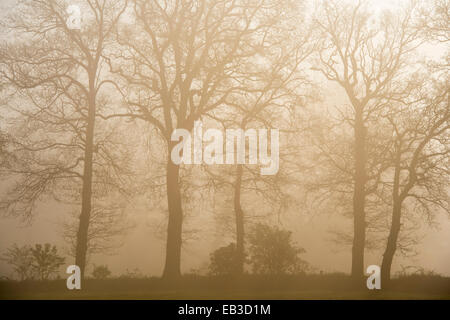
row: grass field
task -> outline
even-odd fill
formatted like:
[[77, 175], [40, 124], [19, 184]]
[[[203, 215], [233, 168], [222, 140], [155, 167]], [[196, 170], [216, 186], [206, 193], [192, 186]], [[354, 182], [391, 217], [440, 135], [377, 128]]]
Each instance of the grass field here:
[[388, 289], [372, 290], [352, 287], [349, 276], [343, 275], [305, 275], [303, 276], [265, 277], [257, 276], [245, 276], [237, 278], [190, 276], [184, 276], [176, 281], [164, 281], [158, 278], [143, 278], [137, 279], [123, 278], [99, 280], [87, 279], [82, 283], [82, 289], [70, 291], [66, 287], [65, 280], [39, 281], [0, 281], [0, 299], [147, 299], [282, 299], [425, 299], [441, 299], [450, 300], [450, 278], [435, 276], [411, 276], [393, 279]]

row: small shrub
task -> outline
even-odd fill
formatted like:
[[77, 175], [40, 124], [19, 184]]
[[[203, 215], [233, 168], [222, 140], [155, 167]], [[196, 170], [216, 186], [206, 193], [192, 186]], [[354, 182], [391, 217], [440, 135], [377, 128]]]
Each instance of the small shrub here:
[[35, 244], [34, 247], [28, 245], [18, 246], [15, 244], [10, 248], [8, 248], [2, 259], [13, 266], [14, 271], [18, 276], [21, 281], [33, 279], [46, 280], [56, 277], [60, 266], [64, 264], [65, 259], [58, 254], [56, 246], [48, 243], [43, 245], [39, 244]]
[[92, 273], [92, 277], [95, 279], [104, 279], [108, 278], [111, 274], [111, 272], [107, 266], [105, 265], [101, 265], [97, 266], [94, 266], [93, 272]]
[[132, 270], [126, 269], [126, 273], [119, 276], [121, 277], [118, 278], [129, 279], [141, 279], [146, 277], [142, 274], [142, 272], [137, 268], [136, 268]]
[[29, 245], [19, 246], [17, 244], [13, 244], [10, 248], [8, 248], [1, 259], [13, 267], [14, 272], [18, 277], [20, 281], [26, 280], [33, 279], [34, 275], [33, 274], [32, 261], [33, 263], [33, 257], [31, 253], [31, 248]]
[[232, 275], [237, 274], [238, 270], [239, 270], [237, 260], [237, 256], [236, 247], [235, 243], [231, 243], [227, 246], [221, 247], [214, 251], [210, 256], [210, 261], [209, 270], [212, 275]]
[[300, 258], [300, 255], [306, 251], [294, 243], [291, 237], [292, 232], [263, 224], [257, 224], [251, 231], [248, 236], [249, 248], [249, 260], [252, 267], [253, 273], [258, 274], [272, 275], [291, 274], [295, 274], [304, 273], [308, 267], [308, 263]]
[[47, 280], [56, 275], [60, 266], [64, 264], [65, 259], [58, 254], [56, 246], [54, 244], [53, 246], [48, 243], [44, 244], [45, 245], [37, 244], [31, 248], [31, 253], [33, 257], [32, 267], [34, 272], [40, 280]]

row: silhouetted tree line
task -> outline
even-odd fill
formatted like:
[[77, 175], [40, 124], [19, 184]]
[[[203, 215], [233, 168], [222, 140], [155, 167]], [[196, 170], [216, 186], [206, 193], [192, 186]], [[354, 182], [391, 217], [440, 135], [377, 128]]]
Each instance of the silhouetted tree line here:
[[[124, 233], [129, 226], [123, 223], [123, 210], [133, 197], [145, 194], [167, 201], [166, 257], [163, 278], [177, 278], [180, 274], [184, 219], [190, 210], [188, 198], [198, 195], [213, 195], [204, 200], [209, 204], [220, 198], [231, 199], [235, 242], [212, 253], [210, 271], [216, 274], [243, 274], [247, 263], [258, 274], [298, 273], [307, 270], [307, 263], [299, 257], [304, 250], [292, 242], [291, 232], [250, 221], [254, 212], [281, 213], [290, 207], [313, 207], [315, 211], [334, 209], [353, 220], [353, 231], [341, 234], [341, 240], [352, 245], [352, 275], [358, 282], [364, 275], [364, 254], [372, 240], [383, 246], [382, 273], [384, 280], [389, 280], [394, 255], [411, 244], [402, 234], [419, 212], [430, 221], [438, 211], [450, 212], [448, 192], [449, 170], [449, 93], [448, 80], [449, 2], [444, 0], [406, 3], [394, 13], [389, 11], [375, 13], [366, 1], [235, 0], [161, 1], [137, 0], [79, 1], [81, 12], [81, 29], [70, 29], [66, 2], [61, 0], [17, 1], [3, 27], [8, 36], [0, 46], [2, 129], [0, 139], [2, 174], [9, 183], [0, 203], [3, 214], [33, 221], [38, 203], [51, 199], [70, 204], [77, 210], [75, 223], [67, 225], [65, 235], [71, 245], [75, 262], [85, 274], [88, 255], [109, 249], [110, 240]], [[170, 137], [175, 129], [192, 130], [197, 120], [221, 129], [280, 128], [280, 170], [275, 176], [259, 176], [258, 165], [206, 166], [191, 167], [172, 163], [169, 156], [176, 144]], [[420, 59], [420, 54], [430, 46], [443, 46], [442, 60]], [[44, 246], [45, 255], [53, 255], [52, 267], [63, 263], [51, 247]], [[6, 253], [11, 257], [33, 249], [15, 247]], [[43, 280], [51, 276], [52, 268], [36, 271]], [[150, 158], [145, 150], [144, 135], [152, 146]], [[108, 271], [96, 268], [97, 278], [107, 277]], [[337, 96], [339, 101], [330, 101], [329, 91]], [[151, 168], [149, 175], [141, 174], [144, 166]], [[28, 270], [19, 272], [21, 279], [27, 276]]]

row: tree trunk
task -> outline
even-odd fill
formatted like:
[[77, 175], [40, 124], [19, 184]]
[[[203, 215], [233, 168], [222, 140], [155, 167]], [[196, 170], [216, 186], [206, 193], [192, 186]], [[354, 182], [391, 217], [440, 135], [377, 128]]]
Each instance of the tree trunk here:
[[400, 232], [401, 222], [401, 209], [403, 200], [403, 196], [399, 194], [400, 184], [401, 158], [401, 145], [398, 146], [399, 149], [396, 154], [395, 165], [394, 180], [392, 196], [393, 194], [393, 207], [391, 225], [390, 231], [384, 254], [383, 255], [381, 270], [381, 277], [382, 285], [387, 285], [390, 279], [390, 275], [393, 258], [395, 254], [399, 232]]
[[366, 227], [365, 218], [365, 203], [366, 163], [365, 145], [366, 135], [366, 128], [365, 128], [361, 112], [356, 112], [354, 132], [355, 136], [355, 177], [353, 201], [354, 227], [354, 234], [352, 252], [352, 268], [351, 273], [355, 281], [360, 281], [364, 276], [364, 259], [365, 237], [365, 231]]
[[390, 279], [390, 275], [393, 258], [396, 252], [397, 242], [400, 230], [401, 224], [401, 203], [398, 199], [394, 204], [392, 215], [392, 219], [390, 231], [385, 251], [383, 255], [382, 263], [381, 268], [381, 278], [382, 284], [387, 284]]
[[245, 257], [244, 246], [244, 214], [241, 207], [241, 191], [242, 175], [243, 169], [242, 165], [237, 165], [237, 173], [235, 185], [234, 202], [234, 207], [236, 223], [236, 273], [239, 275], [243, 274], [244, 268], [244, 261]]
[[75, 263], [80, 269], [81, 273], [81, 278], [83, 278], [85, 273], [87, 251], [88, 249], [88, 232], [91, 212], [92, 190], [93, 161], [94, 141], [94, 133], [96, 108], [95, 103], [95, 89], [93, 84], [95, 80], [91, 76], [90, 83], [90, 92], [88, 104], [89, 109], [88, 114], [84, 155], [83, 183], [82, 188], [81, 211], [79, 218], [79, 226], [77, 234], [76, 252]]
[[167, 231], [166, 254], [165, 267], [163, 273], [163, 278], [168, 279], [177, 279], [181, 274], [180, 264], [181, 264], [182, 227], [183, 217], [181, 195], [179, 180], [179, 165], [175, 165], [170, 158], [172, 143], [169, 146], [169, 158], [167, 164], [166, 178], [168, 207], [169, 215]]

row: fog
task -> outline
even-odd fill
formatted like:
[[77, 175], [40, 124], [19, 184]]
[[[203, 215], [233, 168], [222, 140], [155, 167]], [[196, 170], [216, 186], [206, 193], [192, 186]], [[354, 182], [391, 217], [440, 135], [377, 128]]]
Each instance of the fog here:
[[[154, 235], [155, 229], [151, 224], [158, 225], [163, 221], [158, 215], [142, 211], [127, 213], [135, 223], [135, 228], [124, 237], [123, 246], [115, 250], [113, 255], [100, 255], [93, 257], [90, 261], [90, 266], [104, 264], [108, 265], [115, 276], [119, 276], [127, 273], [127, 268], [130, 272], [138, 269], [142, 275], [153, 276], [160, 276], [164, 266], [164, 258], [165, 244], [163, 239]], [[351, 252], [349, 247], [342, 248], [331, 241], [328, 231], [333, 227], [345, 225], [349, 223], [336, 214], [325, 214], [308, 218], [296, 212], [290, 212], [282, 218], [280, 222], [285, 228], [293, 229], [295, 240], [306, 249], [305, 258], [317, 269], [326, 272], [350, 272]], [[450, 276], [450, 221], [445, 215], [440, 215], [436, 222], [438, 226], [434, 227], [423, 227], [420, 233], [423, 237], [417, 248], [417, 255], [410, 258], [399, 257], [395, 262], [393, 268], [394, 272], [401, 270], [401, 266], [417, 266], [446, 276]], [[27, 226], [13, 219], [3, 219], [0, 225], [0, 250], [4, 250], [13, 244], [55, 243], [62, 249], [67, 246], [61, 239], [60, 225], [64, 211], [57, 211], [53, 206], [46, 206], [40, 210], [38, 218], [31, 226]], [[198, 233], [199, 239], [190, 241], [183, 247], [183, 273], [201, 269], [204, 273], [209, 260], [209, 254], [218, 247], [225, 244], [229, 238], [219, 234], [211, 235], [207, 231]], [[380, 260], [380, 252], [367, 252], [367, 265], [378, 264]], [[3, 261], [0, 261], [2, 275], [12, 275], [12, 268]], [[203, 218], [203, 225], [208, 224], [211, 229], [215, 228], [213, 219]], [[61, 277], [65, 277], [65, 266], [60, 269]], [[67, 262], [71, 262], [74, 258], [67, 256]]]
[[[449, 53], [448, 2], [431, 0], [419, 5], [405, 1], [253, 1], [132, 1], [136, 6], [117, 0], [100, 5], [80, 0], [81, 17], [71, 17], [66, 1], [18, 4], [13, 0], [1, 2], [0, 105], [1, 184], [0, 191], [0, 278], [24, 280], [40, 276], [20, 274], [7, 257], [16, 244], [20, 247], [49, 243], [66, 259], [55, 274], [40, 279], [65, 278], [67, 265], [79, 265], [83, 276], [90, 277], [96, 266], [106, 265], [114, 277], [161, 277], [172, 280], [187, 274], [206, 276], [218, 275], [217, 265], [232, 265], [223, 274], [321, 274], [343, 273], [359, 280], [369, 265], [381, 266], [383, 280], [409, 274], [450, 276], [449, 139]], [[286, 247], [286, 264], [276, 262], [282, 258], [266, 257], [267, 266], [258, 260], [277, 239]], [[196, 136], [199, 122], [212, 133], [208, 139]], [[224, 138], [226, 130], [237, 130], [235, 138]]]

